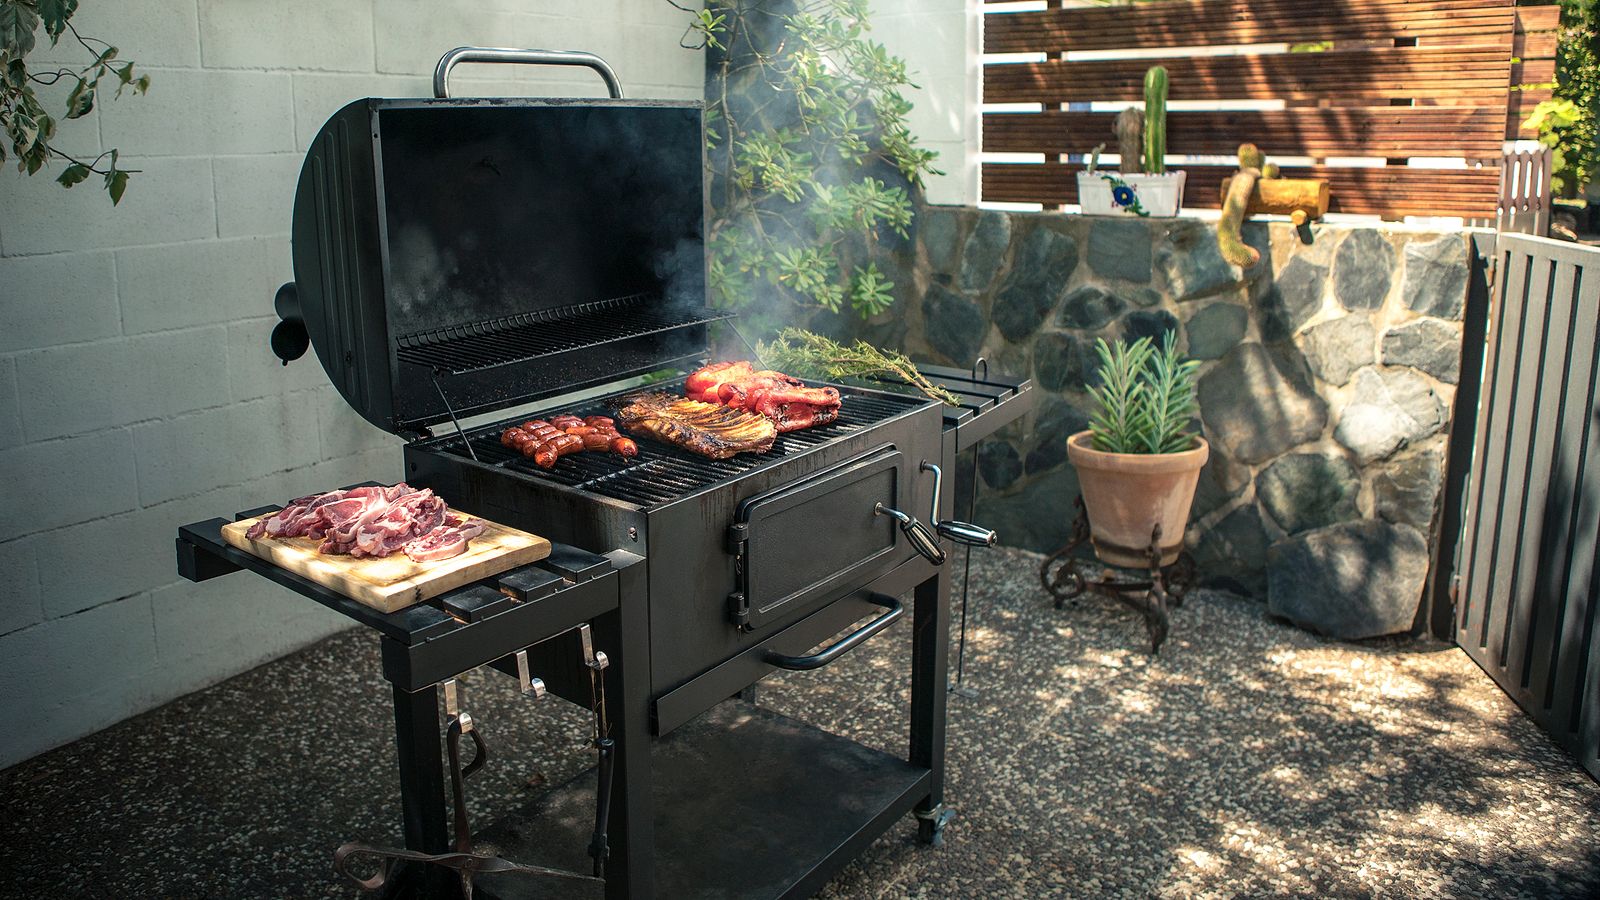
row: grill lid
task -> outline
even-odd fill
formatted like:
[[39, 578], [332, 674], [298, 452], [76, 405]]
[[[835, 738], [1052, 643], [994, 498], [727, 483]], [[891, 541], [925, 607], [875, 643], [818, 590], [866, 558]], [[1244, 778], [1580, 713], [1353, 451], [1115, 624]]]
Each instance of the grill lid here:
[[[660, 368], [706, 352], [706, 323], [726, 315], [706, 308], [702, 109], [697, 102], [510, 99], [365, 99], [344, 107], [325, 124], [308, 151], [296, 193], [292, 227], [295, 280], [278, 297], [278, 311], [288, 324], [299, 318], [329, 377], [354, 409], [379, 428], [409, 437], [450, 418], [499, 409]], [[292, 333], [273, 345], [286, 359], [297, 355]]]

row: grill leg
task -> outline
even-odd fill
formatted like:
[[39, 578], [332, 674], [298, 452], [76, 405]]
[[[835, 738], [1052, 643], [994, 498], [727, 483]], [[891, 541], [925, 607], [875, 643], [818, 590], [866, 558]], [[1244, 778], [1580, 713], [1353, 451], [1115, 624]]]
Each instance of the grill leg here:
[[[394, 685], [393, 692], [405, 847], [427, 853], [442, 853], [449, 850], [449, 841], [436, 687], [428, 687], [412, 693]], [[397, 883], [415, 887], [415, 896], [459, 897], [459, 883], [449, 872], [436, 865], [411, 866]]]
[[648, 602], [642, 562], [619, 568], [619, 608], [593, 620], [596, 644], [608, 650], [611, 661], [604, 674], [611, 717], [612, 736], [616, 741], [608, 835], [610, 854], [606, 869], [605, 899], [614, 900], [655, 896], [653, 857], [654, 852], [650, 720]]
[[910, 747], [909, 759], [912, 764], [930, 768], [930, 795], [914, 809], [919, 823], [919, 839], [936, 847], [942, 844], [944, 827], [950, 816], [943, 803], [943, 782], [945, 757], [947, 680], [950, 620], [949, 579], [943, 566], [934, 575], [914, 588], [913, 630], [913, 658]]

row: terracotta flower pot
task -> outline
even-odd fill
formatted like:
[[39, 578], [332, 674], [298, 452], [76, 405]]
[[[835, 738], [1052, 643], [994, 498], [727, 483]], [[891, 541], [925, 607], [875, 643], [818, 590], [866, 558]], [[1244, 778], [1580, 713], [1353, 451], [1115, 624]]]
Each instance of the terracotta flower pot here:
[[1144, 553], [1157, 522], [1161, 527], [1161, 565], [1174, 563], [1180, 553], [1199, 474], [1209, 455], [1209, 444], [1199, 436], [1192, 450], [1167, 454], [1132, 454], [1105, 452], [1093, 448], [1091, 431], [1086, 430], [1070, 436], [1067, 443], [1068, 457], [1076, 468], [1091, 527], [1093, 545], [1097, 557], [1108, 565], [1141, 568], [1149, 566]]

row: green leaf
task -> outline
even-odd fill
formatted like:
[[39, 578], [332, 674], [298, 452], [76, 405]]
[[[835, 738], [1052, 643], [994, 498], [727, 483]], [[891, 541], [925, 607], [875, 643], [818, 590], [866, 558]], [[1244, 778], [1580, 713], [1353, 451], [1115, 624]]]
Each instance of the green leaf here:
[[118, 170], [107, 175], [107, 189], [114, 206], [119, 204], [125, 191], [129, 177], [127, 172]]
[[77, 10], [79, 0], [37, 0], [36, 4], [38, 12], [53, 45], [66, 30], [68, 21]]
[[71, 119], [80, 118], [93, 110], [95, 98], [95, 90], [92, 83], [80, 78], [68, 97], [66, 118]]
[[39, 16], [34, 10], [13, 0], [4, 0], [0, 5], [0, 49], [9, 53], [12, 58], [20, 60], [28, 54], [35, 46], [35, 31], [40, 22]]
[[69, 188], [86, 180], [91, 173], [89, 168], [83, 164], [75, 163], [68, 166], [56, 180], [64, 187]]

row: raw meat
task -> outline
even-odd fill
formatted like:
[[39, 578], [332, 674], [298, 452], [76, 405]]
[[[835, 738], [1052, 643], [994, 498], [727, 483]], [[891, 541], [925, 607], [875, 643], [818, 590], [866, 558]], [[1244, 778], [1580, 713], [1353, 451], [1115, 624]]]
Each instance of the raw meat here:
[[257, 521], [246, 533], [250, 539], [304, 537], [321, 541], [318, 553], [359, 557], [382, 557], [394, 554], [431, 538], [432, 544], [412, 557], [420, 562], [447, 558], [465, 551], [469, 539], [483, 531], [483, 524], [475, 520], [465, 522], [450, 513], [444, 500], [428, 489], [417, 490], [401, 482], [392, 486], [372, 486], [328, 492], [295, 499], [273, 516]]
[[478, 536], [486, 529], [482, 522], [474, 519], [463, 522], [455, 518], [456, 525], [443, 524], [404, 545], [404, 551], [415, 562], [430, 562], [453, 557], [466, 551], [470, 538]]

